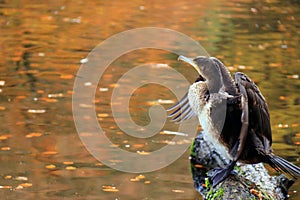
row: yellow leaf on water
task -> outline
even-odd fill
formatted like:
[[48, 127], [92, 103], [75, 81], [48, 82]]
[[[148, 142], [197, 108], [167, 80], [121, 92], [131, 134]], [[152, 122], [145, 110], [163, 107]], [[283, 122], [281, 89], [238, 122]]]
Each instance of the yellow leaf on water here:
[[6, 140], [12, 136], [9, 134], [3, 134], [5, 135], [0, 135], [0, 140]]
[[97, 117], [108, 117], [110, 115], [107, 113], [101, 113], [97, 114]]
[[30, 187], [34, 184], [30, 183], [21, 183], [20, 186], [25, 187], [23, 188]]
[[6, 179], [11, 179], [13, 177], [11, 175], [7, 175], [3, 178]]
[[183, 190], [173, 189], [172, 191], [176, 193], [184, 193], [184, 191]]
[[57, 167], [55, 165], [51, 164], [47, 165], [46, 164], [45, 168], [50, 169], [55, 169]]
[[67, 165], [71, 165], [75, 163], [71, 161], [64, 161], [63, 164]]
[[62, 79], [72, 79], [74, 76], [70, 74], [61, 74], [60, 77]]
[[41, 133], [30, 133], [26, 135], [26, 138], [39, 137], [43, 134]]
[[103, 191], [108, 192], [118, 192], [119, 190], [115, 188], [116, 189], [110, 188], [112, 189], [103, 189]]
[[59, 101], [57, 99], [45, 98], [44, 100], [45, 102], [54, 103]]
[[23, 176], [19, 176], [15, 178], [15, 180], [20, 181], [27, 181], [28, 179], [28, 177]]
[[29, 110], [26, 112], [31, 113], [41, 114], [46, 112], [46, 110], [42, 109], [27, 109]]
[[1, 150], [6, 151], [8, 151], [12, 148], [8, 147], [1, 147]]
[[282, 100], [286, 100], [286, 97], [284, 96], [279, 96], [279, 99]]
[[102, 186], [102, 190], [106, 192], [118, 192], [119, 190], [114, 186]]
[[46, 152], [42, 152], [42, 154], [47, 155], [54, 155], [58, 153], [59, 152], [53, 151], [44, 151]]
[[145, 146], [144, 144], [133, 144], [133, 146], [132, 144], [133, 148], [141, 148]]
[[138, 175], [136, 178], [140, 179], [138, 180], [145, 179], [145, 176], [143, 175]]
[[13, 187], [11, 186], [0, 186], [0, 189], [11, 189]]
[[77, 168], [73, 166], [68, 166], [64, 169], [71, 171], [78, 169]]
[[168, 100], [158, 99], [158, 103], [163, 104], [172, 104], [176, 102], [173, 100]]
[[104, 164], [100, 163], [96, 163], [95, 166], [104, 166]]
[[59, 98], [64, 97], [64, 94], [62, 93], [54, 93], [52, 94], [48, 94], [48, 98]]
[[131, 178], [130, 181], [135, 182], [137, 182], [143, 179], [145, 179], [145, 176], [143, 175], [139, 175], [134, 178]]
[[14, 189], [17, 190], [25, 188], [24, 187], [20, 185], [19, 185]]
[[99, 88], [99, 91], [104, 92], [108, 91], [110, 89], [108, 88]]
[[140, 155], [149, 155], [150, 153], [151, 152], [142, 151], [138, 151], [136, 152]]

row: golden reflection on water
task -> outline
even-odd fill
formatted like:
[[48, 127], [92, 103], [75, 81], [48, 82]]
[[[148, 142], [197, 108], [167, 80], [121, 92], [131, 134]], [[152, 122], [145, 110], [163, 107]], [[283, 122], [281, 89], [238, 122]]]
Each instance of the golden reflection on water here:
[[[1, 47], [0, 62], [0, 114], [1, 118], [0, 149], [1, 168], [0, 173], [0, 197], [8, 199], [56, 199], [60, 198], [71, 199], [146, 199], [196, 199], [201, 197], [194, 190], [189, 168], [188, 151], [173, 164], [163, 169], [145, 174], [131, 174], [118, 172], [105, 166], [94, 159], [84, 147], [75, 131], [71, 107], [71, 101], [74, 79], [81, 62], [97, 44], [116, 33], [133, 28], [149, 26], [170, 28], [185, 33], [202, 44], [211, 55], [222, 59], [232, 72], [244, 70], [258, 85], [269, 103], [273, 133], [273, 148], [276, 153], [300, 165], [299, 156], [300, 135], [299, 118], [300, 92], [299, 94], [300, 36], [299, 22], [300, 16], [300, 5], [295, 1], [240, 1], [236, 0], [226, 1], [129, 1], [51, 1], [47, 2], [14, 0], [16, 1], [0, 1], [0, 43]], [[142, 50], [122, 57], [111, 65], [103, 77], [97, 93], [101, 98], [95, 100], [99, 122], [102, 123], [115, 145], [128, 150], [147, 154], [150, 150], [167, 145], [173, 135], [157, 134], [149, 147], [145, 148], [147, 140], [133, 140], [115, 126], [110, 107], [110, 96], [119, 77], [128, 69], [146, 63], [160, 63], [170, 65], [193, 80], [195, 75], [193, 71], [185, 69], [177, 62], [175, 56], [162, 51]], [[150, 121], [146, 110], [160, 99], [165, 102], [174, 100], [174, 95], [163, 88], [155, 86], [148, 86], [136, 90], [130, 104], [132, 118], [138, 125], [145, 125]], [[290, 191], [297, 190], [297, 194], [291, 194], [294, 199], [299, 198], [299, 180]], [[176, 130], [176, 125], [167, 122], [166, 127], [170, 130]], [[186, 143], [193, 138], [186, 138]], [[170, 104], [163, 104], [166, 108]]]

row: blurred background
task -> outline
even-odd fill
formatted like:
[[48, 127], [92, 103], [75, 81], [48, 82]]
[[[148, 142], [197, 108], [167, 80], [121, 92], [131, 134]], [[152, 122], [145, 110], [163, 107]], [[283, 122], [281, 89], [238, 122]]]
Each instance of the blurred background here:
[[[58, 1], [16, 0], [0, 0], [0, 162], [0, 195], [1, 199], [145, 199], [202, 199], [194, 189], [190, 171], [188, 151], [175, 162], [167, 167], [150, 173], [140, 174], [123, 173], [107, 167], [90, 155], [81, 142], [75, 128], [72, 113], [72, 91], [76, 72], [90, 51], [98, 44], [114, 34], [130, 29], [149, 26], [173, 29], [189, 36], [200, 43], [210, 55], [222, 60], [231, 72], [240, 71], [247, 73], [259, 86], [269, 105], [273, 134], [273, 148], [275, 153], [299, 166], [300, 144], [300, 79], [300, 2], [296, 0], [245, 0], [217, 0], [207, 1], [197, 0], [181, 1], [159, 0], [147, 1], [141, 0], [123, 1], [119, 0], [105, 1], [62, 0]], [[125, 54], [112, 63], [105, 73], [98, 87], [95, 100], [97, 116], [107, 135], [116, 146], [130, 151], [148, 153], [165, 145], [172, 139], [173, 135], [159, 134], [147, 139], [138, 139], [128, 136], [117, 127], [112, 116], [110, 105], [110, 98], [117, 81], [123, 73], [137, 65], [152, 63], [166, 64], [180, 71], [192, 82], [196, 76], [195, 72], [176, 60], [177, 56], [161, 50], [143, 49]], [[139, 125], [149, 124], [148, 108], [154, 104], [160, 103], [166, 108], [171, 106], [176, 100], [173, 94], [166, 88], [155, 85], [147, 85], [136, 90], [130, 101], [131, 118]], [[293, 185], [290, 191], [291, 199], [300, 199], [300, 180]], [[177, 131], [177, 125], [167, 122], [163, 129]], [[192, 142], [192, 138], [182, 136], [182, 141], [172, 145]], [[276, 173], [267, 166], [271, 173]]]

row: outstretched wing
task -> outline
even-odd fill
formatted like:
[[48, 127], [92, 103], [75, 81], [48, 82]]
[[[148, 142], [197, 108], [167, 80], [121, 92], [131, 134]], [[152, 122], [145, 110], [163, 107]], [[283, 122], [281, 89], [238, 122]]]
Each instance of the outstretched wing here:
[[195, 113], [192, 109], [189, 104], [188, 96], [187, 92], [181, 100], [180, 100], [173, 106], [166, 111], [170, 112], [172, 113], [167, 116], [170, 118], [172, 118], [171, 121], [176, 123], [180, 123], [193, 117], [197, 115]]
[[260, 138], [263, 143], [267, 148], [271, 145], [272, 141], [272, 136], [270, 122], [270, 118], [267, 104], [264, 98], [259, 89], [251, 79], [246, 75], [240, 72], [236, 72], [234, 76], [235, 76], [235, 80], [239, 89], [240, 89], [241, 94], [243, 90], [244, 90], [246, 97], [247, 95], [248, 105], [249, 126], [248, 128], [253, 130], [254, 133]]

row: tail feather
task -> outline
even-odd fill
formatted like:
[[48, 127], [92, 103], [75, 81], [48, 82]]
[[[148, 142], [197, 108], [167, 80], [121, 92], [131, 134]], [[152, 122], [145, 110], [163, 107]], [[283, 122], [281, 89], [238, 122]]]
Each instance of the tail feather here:
[[280, 171], [290, 175], [291, 176], [295, 179], [299, 177], [300, 177], [300, 167], [297, 166], [278, 156], [272, 154], [272, 155], [269, 156], [269, 159], [270, 163], [269, 163], [276, 171]]

